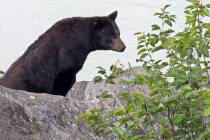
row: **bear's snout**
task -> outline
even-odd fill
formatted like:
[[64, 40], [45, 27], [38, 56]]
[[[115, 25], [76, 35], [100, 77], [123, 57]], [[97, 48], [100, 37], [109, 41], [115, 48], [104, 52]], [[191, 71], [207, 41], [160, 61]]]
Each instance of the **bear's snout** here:
[[116, 37], [118, 38], [113, 38], [112, 41], [112, 50], [120, 52], [123, 52], [124, 51], [126, 47], [124, 43], [123, 42], [120, 37]]

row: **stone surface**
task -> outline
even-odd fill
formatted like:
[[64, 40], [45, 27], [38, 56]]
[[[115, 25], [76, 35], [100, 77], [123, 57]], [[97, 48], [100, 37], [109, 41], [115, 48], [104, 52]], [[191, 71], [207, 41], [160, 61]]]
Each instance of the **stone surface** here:
[[[67, 98], [74, 99], [78, 100], [82, 102], [82, 104], [80, 104], [81, 109], [86, 110], [93, 108], [101, 107], [104, 108], [111, 108], [119, 106], [121, 106], [121, 103], [117, 95], [122, 91], [130, 93], [141, 91], [145, 96], [149, 97], [149, 91], [147, 86], [146, 85], [142, 86], [138, 86], [136, 85], [134, 86], [122, 84], [122, 80], [132, 80], [134, 79], [136, 74], [142, 73], [146, 74], [138, 67], [135, 68], [133, 68], [132, 71], [129, 71], [125, 73], [115, 80], [115, 84], [111, 84], [107, 83], [104, 79], [102, 82], [96, 83], [95, 83], [91, 81], [84, 81], [75, 83], [71, 90], [70, 91], [67, 95]], [[98, 96], [105, 91], [109, 94], [111, 94], [114, 99], [114, 103], [109, 100], [104, 100], [102, 101], [96, 97]]]
[[[97, 107], [102, 107], [106, 109], [114, 108], [121, 105], [121, 102], [118, 100], [117, 95], [121, 90], [130, 92], [141, 91], [147, 96], [148, 94], [148, 90], [146, 86], [126, 86], [120, 83], [121, 80], [126, 79], [133, 79], [136, 73], [142, 73], [141, 69], [135, 68], [132, 74], [128, 73], [121, 76], [116, 80], [116, 84], [108, 84], [104, 81], [97, 83], [84, 81], [76, 83], [66, 97], [44, 94], [31, 93], [22, 91], [8, 89], [4, 87], [0, 86], [0, 140], [110, 140], [115, 138], [100, 137], [95, 135], [88, 130], [83, 122], [79, 123], [76, 119], [77, 115], [90, 109]], [[106, 100], [102, 101], [96, 97], [103, 91], [106, 91], [114, 97], [114, 102]]]
[[3, 87], [0, 87], [0, 139], [2, 140], [6, 139], [7, 140], [75, 140], [98, 139], [86, 130], [80, 130], [78, 125], [76, 123], [76, 118], [75, 120], [76, 115], [79, 111], [80, 107], [77, 107], [78, 102], [70, 99], [59, 96], [54, 96], [46, 94], [37, 94], [18, 91], [7, 89]]

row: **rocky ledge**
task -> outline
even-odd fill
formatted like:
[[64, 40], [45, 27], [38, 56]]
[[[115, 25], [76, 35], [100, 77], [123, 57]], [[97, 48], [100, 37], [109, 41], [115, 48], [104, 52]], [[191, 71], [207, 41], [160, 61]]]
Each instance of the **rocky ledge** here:
[[90, 109], [103, 106], [103, 108], [108, 109], [113, 107], [108, 100], [102, 101], [96, 98], [102, 91], [107, 91], [114, 97], [116, 106], [120, 106], [121, 104], [116, 95], [121, 91], [127, 91], [132, 92], [139, 91], [143, 92], [147, 97], [148, 93], [148, 90], [146, 86], [126, 86], [118, 82], [124, 79], [133, 79], [137, 73], [143, 73], [140, 68], [136, 68], [132, 70], [132, 74], [128, 73], [121, 76], [116, 80], [116, 84], [109, 84], [104, 81], [96, 84], [93, 82], [84, 81], [75, 83], [73, 87], [66, 97], [51, 95], [43, 93], [43, 94], [32, 93], [21, 91], [8, 89], [4, 87], [0, 86], [0, 140], [104, 140], [113, 139], [115, 138], [100, 137], [89, 131], [84, 123], [78, 122], [76, 118], [77, 118], [78, 114], [82, 113]]

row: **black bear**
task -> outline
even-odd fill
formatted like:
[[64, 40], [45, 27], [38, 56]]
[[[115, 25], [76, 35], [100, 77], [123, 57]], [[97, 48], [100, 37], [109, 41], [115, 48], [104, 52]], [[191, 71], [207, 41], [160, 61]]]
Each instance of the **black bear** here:
[[31, 44], [24, 54], [17, 60], [11, 66], [1, 79], [0, 84], [6, 87], [14, 89], [23, 90], [31, 92], [42, 93], [47, 93], [57, 95], [61, 95], [65, 96], [75, 82], [77, 73], [82, 67], [86, 59], [88, 54], [93, 51], [100, 50], [112, 50], [120, 52], [124, 51], [125, 46], [120, 37], [120, 32], [116, 23], [115, 20], [117, 16], [117, 11], [116, 11], [107, 16], [99, 17], [76, 17], [64, 19], [56, 23], [36, 40], [33, 44]]

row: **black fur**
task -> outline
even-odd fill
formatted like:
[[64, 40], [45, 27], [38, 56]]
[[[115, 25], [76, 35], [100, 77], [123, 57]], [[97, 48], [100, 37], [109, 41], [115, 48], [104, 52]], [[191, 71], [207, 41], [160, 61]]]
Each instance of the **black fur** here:
[[[102, 17], [77, 17], [64, 19], [58, 22], [54, 25], [46, 32], [35, 41], [17, 61], [12, 64], [12, 65], [3, 77], [0, 82], [0, 84], [9, 88], [34, 92], [40, 93], [41, 92], [52, 94], [63, 95], [65, 96], [76, 80], [76, 76], [77, 72], [81, 69], [89, 53], [96, 50], [112, 50], [113, 43], [111, 39], [119, 37], [120, 33], [115, 21], [117, 15], [117, 11], [108, 16]], [[122, 41], [121, 44], [118, 43], [121, 48], [125, 49], [125, 47]]]

